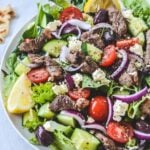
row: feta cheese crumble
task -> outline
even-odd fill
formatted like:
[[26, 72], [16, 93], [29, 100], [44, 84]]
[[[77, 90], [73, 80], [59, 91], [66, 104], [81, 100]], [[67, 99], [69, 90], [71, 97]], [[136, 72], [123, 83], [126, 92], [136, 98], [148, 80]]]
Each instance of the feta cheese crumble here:
[[59, 26], [61, 26], [62, 22], [61, 24], [61, 21], [57, 20], [52, 21], [54, 22], [49, 22], [46, 27], [48, 29], [52, 32], [56, 31]]
[[141, 45], [139, 44], [135, 44], [134, 46], [130, 47], [130, 51], [142, 57], [143, 57], [143, 49]]
[[66, 84], [62, 83], [63, 84], [53, 86], [52, 89], [56, 95], [60, 95], [64, 94], [68, 92], [68, 88]]
[[111, 82], [106, 78], [106, 75], [104, 71], [99, 68], [100, 69], [95, 70], [92, 75], [94, 81], [99, 81], [103, 84], [107, 85]]
[[68, 46], [71, 52], [72, 51], [81, 51], [81, 49], [82, 41], [78, 40], [77, 38], [73, 36], [74, 37], [70, 37], [69, 40], [69, 44], [68, 45], [70, 46]]
[[129, 104], [126, 103], [119, 100], [116, 100], [113, 106], [113, 112], [114, 110], [113, 116], [113, 120], [118, 121], [118, 122], [121, 121], [122, 117], [125, 116], [126, 112], [128, 108]]
[[77, 86], [78, 88], [80, 84], [83, 79], [83, 78], [82, 74], [78, 73], [77, 73], [71, 77], [73, 78], [76, 88]]

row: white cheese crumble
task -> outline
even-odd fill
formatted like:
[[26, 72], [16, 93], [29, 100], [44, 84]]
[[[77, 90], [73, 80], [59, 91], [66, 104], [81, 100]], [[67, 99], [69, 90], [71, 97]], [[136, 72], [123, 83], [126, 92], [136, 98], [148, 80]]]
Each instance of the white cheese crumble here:
[[122, 13], [123, 17], [127, 19], [131, 19], [133, 17], [132, 10], [123, 10]]
[[56, 85], [52, 87], [52, 89], [56, 95], [60, 95], [64, 94], [68, 92], [68, 88], [66, 84], [62, 83], [60, 85]]
[[141, 45], [139, 44], [135, 44], [134, 46], [130, 47], [130, 51], [142, 57], [143, 57], [143, 49]]
[[43, 126], [45, 130], [50, 131], [48, 132], [53, 132], [53, 128], [52, 130], [50, 121], [46, 121], [48, 122], [45, 122]]
[[104, 71], [99, 68], [100, 69], [95, 70], [92, 74], [93, 80], [95, 81], [99, 81], [103, 84], [107, 85], [111, 82], [106, 78], [106, 75]]
[[83, 78], [82, 74], [78, 73], [77, 73], [71, 77], [73, 78], [76, 88], [77, 86], [78, 88], [80, 84], [83, 79]]
[[114, 110], [113, 116], [113, 120], [118, 121], [118, 122], [121, 121], [122, 117], [125, 116], [127, 110], [129, 105], [126, 103], [119, 100], [116, 100], [113, 106], [113, 112]]
[[68, 46], [71, 52], [72, 51], [81, 51], [81, 49], [82, 41], [78, 40], [77, 38], [73, 36], [74, 37], [70, 37], [69, 40], [69, 44], [68, 45], [70, 46]]
[[52, 32], [56, 31], [59, 26], [61, 26], [62, 22], [61, 24], [61, 21], [57, 20], [52, 21], [54, 22], [49, 22], [46, 27], [48, 29]]

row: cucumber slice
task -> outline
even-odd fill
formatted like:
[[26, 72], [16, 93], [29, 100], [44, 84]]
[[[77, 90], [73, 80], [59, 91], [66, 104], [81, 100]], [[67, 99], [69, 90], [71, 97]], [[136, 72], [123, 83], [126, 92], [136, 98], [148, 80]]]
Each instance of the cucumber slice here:
[[142, 32], [138, 34], [137, 37], [138, 38], [141, 45], [144, 45], [145, 43], [145, 36], [143, 32]]
[[77, 150], [97, 150], [98, 147], [100, 143], [100, 141], [95, 137], [86, 131], [76, 128], [73, 133], [71, 137], [71, 139], [74, 144], [75, 145]]
[[62, 47], [67, 45], [67, 42], [62, 40], [52, 40], [50, 41], [44, 45], [43, 50], [49, 53], [49, 55], [54, 56], [52, 57], [57, 57], [61, 54], [60, 53]]
[[50, 110], [49, 103], [45, 103], [47, 104], [42, 105], [39, 110], [38, 115], [38, 116], [48, 119], [52, 119], [55, 115], [55, 113]]
[[65, 125], [68, 125], [74, 127], [76, 126], [76, 120], [75, 122], [74, 118], [64, 115], [60, 114], [58, 115], [57, 116], [57, 120], [61, 123]]

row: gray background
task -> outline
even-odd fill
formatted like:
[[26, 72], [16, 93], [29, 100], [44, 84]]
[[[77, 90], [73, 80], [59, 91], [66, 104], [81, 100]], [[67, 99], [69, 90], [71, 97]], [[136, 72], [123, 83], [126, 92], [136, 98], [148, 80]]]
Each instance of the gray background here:
[[[25, 23], [26, 22], [37, 12], [36, 2], [38, 2], [35, 0], [0, 0], [0, 7], [5, 6], [9, 4], [13, 5], [12, 6], [15, 10], [17, 15], [16, 17], [11, 23], [10, 31], [8, 36], [6, 39], [4, 44], [0, 44], [0, 61], [7, 45], [12, 39], [12, 37]], [[2, 103], [0, 101], [0, 150], [33, 150], [23, 139], [19, 137], [19, 136], [13, 128], [6, 117], [2, 107]]]

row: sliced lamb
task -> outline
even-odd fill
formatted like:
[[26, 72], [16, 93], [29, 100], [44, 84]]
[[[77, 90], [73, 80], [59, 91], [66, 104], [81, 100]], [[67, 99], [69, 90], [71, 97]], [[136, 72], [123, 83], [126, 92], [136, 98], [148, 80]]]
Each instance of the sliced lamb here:
[[146, 73], [150, 74], [150, 30], [148, 30], [146, 34], [146, 43], [147, 41], [146, 46], [145, 59], [145, 68], [144, 69]]
[[62, 110], [72, 109], [76, 109], [75, 106], [75, 101], [72, 100], [69, 96], [65, 95], [60, 95], [56, 97], [53, 101], [50, 106], [50, 109], [55, 112], [58, 112]]
[[141, 106], [140, 108], [143, 115], [146, 116], [150, 117], [150, 99], [149, 99], [145, 100], [145, 101]]
[[100, 35], [96, 33], [86, 32], [84, 32], [81, 36], [81, 41], [86, 42], [88, 42], [95, 45], [96, 46], [101, 49], [105, 47], [103, 46], [105, 46], [103, 41]]
[[51, 39], [52, 38], [51, 31], [47, 29], [44, 29], [44, 30], [39, 37], [38, 37], [34, 39], [27, 39], [20, 44], [19, 47], [20, 51], [30, 53], [30, 52], [35, 53], [39, 51], [43, 46], [46, 42], [46, 41]]
[[109, 10], [108, 8], [109, 18], [109, 19], [112, 25], [114, 30], [118, 35], [118, 36], [122, 37], [123, 36], [127, 33], [127, 25], [125, 20], [122, 14], [121, 13], [121, 12], [114, 8], [110, 8]]
[[83, 65], [81, 69], [81, 72], [84, 73], [92, 74], [95, 70], [99, 68], [97, 64], [88, 56], [87, 55], [84, 63], [83, 61]]

